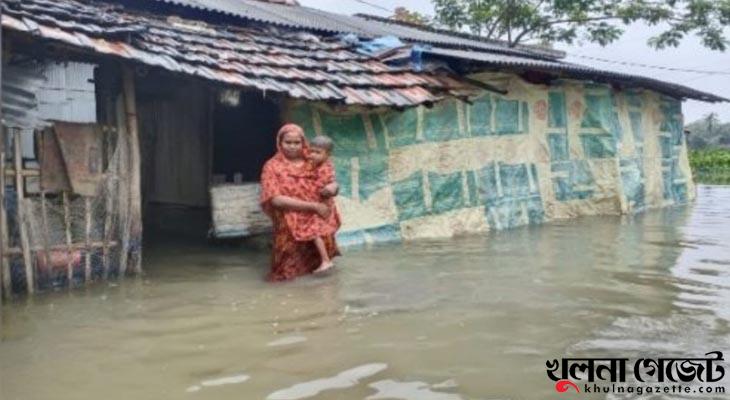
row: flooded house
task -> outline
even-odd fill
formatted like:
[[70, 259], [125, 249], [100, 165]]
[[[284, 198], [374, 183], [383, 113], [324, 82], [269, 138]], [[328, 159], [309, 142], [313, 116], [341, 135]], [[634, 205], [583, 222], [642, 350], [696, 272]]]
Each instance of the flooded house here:
[[340, 191], [337, 201], [344, 221], [338, 239], [343, 246], [480, 233], [586, 215], [623, 214], [689, 202], [695, 194], [683, 132], [682, 99], [722, 102], [727, 99], [672, 83], [564, 62], [561, 51], [531, 46], [510, 47], [501, 42], [369, 16], [344, 16], [301, 6], [290, 0], [53, 0], [2, 0], [2, 135], [0, 139], [0, 237], [2, 288], [5, 297], [141, 272], [143, 231], [146, 241], [157, 234], [174, 241], [176, 232], [189, 231], [201, 238], [235, 238], [267, 232], [267, 221], [257, 208], [256, 185], [263, 164], [275, 151], [274, 133], [285, 121], [300, 124], [308, 135], [328, 134], [334, 141], [334, 160]]

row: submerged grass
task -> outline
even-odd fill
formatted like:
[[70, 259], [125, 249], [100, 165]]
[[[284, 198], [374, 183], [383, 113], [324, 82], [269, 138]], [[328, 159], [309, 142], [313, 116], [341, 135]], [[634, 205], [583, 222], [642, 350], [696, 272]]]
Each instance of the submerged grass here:
[[693, 173], [695, 182], [705, 184], [730, 185], [730, 149], [720, 148], [713, 148], [709, 149], [690, 150], [689, 154], [689, 158]]

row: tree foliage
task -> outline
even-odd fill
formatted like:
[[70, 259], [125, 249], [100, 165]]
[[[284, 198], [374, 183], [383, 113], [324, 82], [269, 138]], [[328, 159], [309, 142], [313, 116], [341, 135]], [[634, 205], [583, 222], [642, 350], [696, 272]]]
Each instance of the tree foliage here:
[[686, 128], [690, 133], [688, 140], [688, 146], [696, 149], [710, 147], [724, 147], [730, 149], [730, 123], [721, 123], [716, 113], [710, 113], [701, 119], [687, 125]]
[[411, 11], [404, 7], [395, 7], [395, 12], [392, 18], [398, 21], [405, 22], [410, 24], [423, 25], [427, 25], [431, 23], [430, 17], [414, 11]]
[[727, 37], [730, 20], [730, 0], [433, 0], [435, 12], [435, 22], [451, 29], [461, 30], [468, 29], [472, 33], [492, 39], [503, 39], [513, 46], [527, 41], [572, 43], [580, 38], [603, 45], [609, 44], [619, 38], [623, 32], [623, 26], [640, 21], [652, 26], [660, 26], [661, 32], [649, 40], [649, 45], [656, 48], [675, 47], [688, 35], [694, 34], [699, 37], [703, 45], [711, 49], [724, 51], [730, 44]]

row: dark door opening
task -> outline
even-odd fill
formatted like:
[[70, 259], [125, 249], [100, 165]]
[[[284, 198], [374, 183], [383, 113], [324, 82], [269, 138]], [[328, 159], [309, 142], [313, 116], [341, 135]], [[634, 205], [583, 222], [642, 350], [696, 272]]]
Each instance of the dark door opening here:
[[242, 182], [258, 182], [263, 164], [275, 153], [275, 134], [281, 123], [280, 108], [276, 102], [265, 97], [262, 92], [256, 91], [240, 92], [239, 103], [235, 106], [226, 105], [217, 100], [213, 117], [214, 124], [213, 165], [213, 176], [219, 175], [218, 179], [225, 177], [225, 182], [234, 182], [234, 177], [239, 173]]

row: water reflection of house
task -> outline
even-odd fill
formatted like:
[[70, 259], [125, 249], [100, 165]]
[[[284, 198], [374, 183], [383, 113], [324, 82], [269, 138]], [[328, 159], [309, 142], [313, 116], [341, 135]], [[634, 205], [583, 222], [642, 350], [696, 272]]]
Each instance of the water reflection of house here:
[[[324, 133], [334, 138], [338, 179], [342, 188], [338, 201], [346, 221], [339, 238], [343, 244], [456, 235], [587, 214], [623, 213], [687, 201], [694, 193], [682, 135], [681, 98], [720, 102], [725, 99], [675, 84], [565, 63], [559, 51], [527, 46], [509, 48], [502, 43], [365, 16], [343, 16], [299, 6], [293, 1], [135, 0], [3, 0], [3, 146], [2, 271], [5, 294], [34, 290], [50, 281], [84, 281], [141, 270], [143, 215], [146, 227], [178, 227], [206, 232], [213, 198], [214, 235], [243, 236], [248, 227], [239, 219], [244, 207], [255, 208], [255, 194], [239, 183], [256, 182], [262, 163], [274, 152], [273, 133], [283, 121], [298, 122], [310, 135]], [[194, 225], [196, 210], [203, 212], [202, 226]]]

